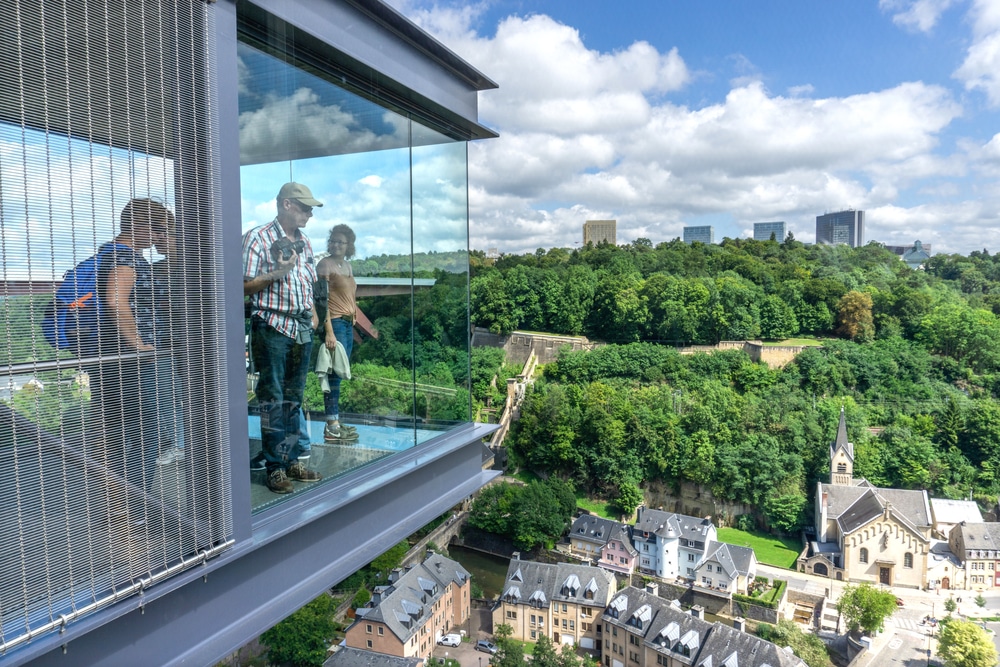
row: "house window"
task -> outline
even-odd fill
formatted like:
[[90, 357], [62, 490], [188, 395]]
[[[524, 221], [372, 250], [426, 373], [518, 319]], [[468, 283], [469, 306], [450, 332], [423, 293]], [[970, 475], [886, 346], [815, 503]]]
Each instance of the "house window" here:
[[377, 634], [381, 636], [384, 636], [384, 628], [381, 626], [380, 625], [377, 629]]
[[574, 620], [570, 620], [569, 623], [569, 629], [571, 630], [575, 630], [575, 622]]
[[839, 463], [837, 467], [837, 472], [840, 473], [846, 473], [847, 471], [847, 467], [845, 463]]
[[869, 558], [868, 549], [866, 548], [861, 548], [859, 554], [859, 563], [868, 563]]
[[913, 554], [909, 552], [904, 554], [904, 568], [913, 568]]
[[689, 563], [690, 562], [692, 562], [696, 559], [695, 558], [694, 554], [690, 553], [688, 554], [687, 554]]
[[366, 640], [366, 645], [368, 649], [372, 649], [373, 647], [373, 641], [369, 639], [370, 640]]
[[370, 624], [366, 624], [366, 633], [368, 634], [372, 634], [373, 630], [373, 626]]
[[530, 625], [533, 626], [536, 624], [536, 615], [532, 614], [530, 616]]
[[532, 640], [535, 640], [537, 637], [537, 631], [535, 630], [531, 630], [530, 632], [530, 636]]
[[507, 610], [506, 613], [506, 617], [507, 619], [516, 620], [517, 616], [517, 614], [516, 610]]

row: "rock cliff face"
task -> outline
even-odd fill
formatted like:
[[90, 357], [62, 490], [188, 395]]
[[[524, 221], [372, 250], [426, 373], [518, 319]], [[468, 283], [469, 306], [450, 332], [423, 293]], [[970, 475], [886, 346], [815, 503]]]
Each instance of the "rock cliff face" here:
[[655, 481], [648, 484], [644, 494], [646, 506], [696, 517], [710, 517], [716, 526], [729, 526], [734, 524], [738, 516], [752, 512], [753, 508], [747, 505], [719, 500], [714, 497], [710, 490], [692, 483], [681, 483], [679, 490], [666, 483]]

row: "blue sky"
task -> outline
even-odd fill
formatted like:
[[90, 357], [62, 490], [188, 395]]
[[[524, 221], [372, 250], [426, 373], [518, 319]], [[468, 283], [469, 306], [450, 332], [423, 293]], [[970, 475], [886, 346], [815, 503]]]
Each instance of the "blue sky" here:
[[938, 252], [1000, 251], [1000, 3], [993, 0], [854, 0], [838, 2], [716, 0], [712, 2], [559, 0], [487, 0], [475, 4], [394, 0], [395, 7], [500, 84], [499, 90], [480, 93], [480, 120], [500, 132], [500, 139], [474, 143], [470, 149], [471, 245], [517, 253], [555, 245], [574, 247], [586, 219], [617, 218], [620, 244], [642, 236], [657, 242], [677, 237], [685, 224], [714, 224], [716, 239], [749, 235], [754, 221], [785, 220], [798, 240], [813, 241], [816, 215], [848, 207], [866, 210], [866, 239], [901, 245], [919, 239]]

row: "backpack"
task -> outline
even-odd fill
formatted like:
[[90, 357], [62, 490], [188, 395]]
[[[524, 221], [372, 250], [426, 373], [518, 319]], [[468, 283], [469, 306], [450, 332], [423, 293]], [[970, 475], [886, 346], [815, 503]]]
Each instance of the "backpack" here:
[[93, 256], [81, 262], [64, 274], [63, 280], [56, 292], [52, 301], [47, 307], [41, 325], [42, 331], [48, 343], [58, 350], [67, 350], [78, 356], [92, 356], [98, 353], [99, 331], [101, 308], [98, 292], [98, 285], [101, 259], [111, 251], [129, 248], [121, 244], [107, 243]]

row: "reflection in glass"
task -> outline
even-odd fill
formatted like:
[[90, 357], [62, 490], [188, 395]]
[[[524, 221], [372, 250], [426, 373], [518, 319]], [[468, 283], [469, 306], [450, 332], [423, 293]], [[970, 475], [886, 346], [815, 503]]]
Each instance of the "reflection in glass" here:
[[[357, 430], [357, 440], [324, 442], [324, 396], [315, 372], [307, 377], [300, 447], [309, 448], [308, 466], [330, 480], [368, 463], [414, 447], [453, 426], [470, 421], [466, 142], [450, 138], [340, 86], [339, 78], [296, 66], [296, 52], [283, 23], [272, 22], [267, 37], [242, 35], [238, 51], [240, 62], [240, 145], [244, 232], [274, 218], [275, 195], [283, 182], [305, 183], [325, 206], [316, 209], [304, 230], [320, 263], [326, 255], [330, 231], [338, 224], [348, 225], [356, 234], [356, 254], [350, 261], [357, 284], [358, 323], [354, 328], [350, 381], [341, 384], [339, 400], [340, 422]], [[254, 393], [258, 369], [249, 368], [248, 384], [251, 457], [260, 449], [260, 410]], [[260, 509], [282, 499], [267, 489], [263, 470], [251, 471], [253, 508]], [[313, 347], [316, 352], [326, 334], [321, 331]], [[315, 486], [295, 483], [295, 492]], [[329, 286], [317, 285], [317, 295]]]

